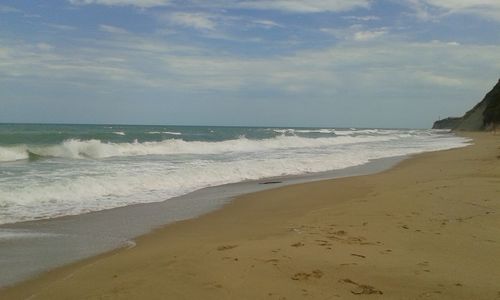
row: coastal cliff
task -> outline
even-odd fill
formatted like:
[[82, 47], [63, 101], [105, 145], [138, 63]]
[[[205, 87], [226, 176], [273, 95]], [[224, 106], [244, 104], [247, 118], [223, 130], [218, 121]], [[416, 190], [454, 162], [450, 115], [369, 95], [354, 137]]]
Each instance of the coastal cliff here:
[[458, 126], [462, 120], [462, 117], [448, 117], [448, 118], [440, 120], [435, 122], [433, 126], [433, 129], [452, 129]]
[[452, 117], [437, 121], [433, 124], [433, 129], [448, 129], [470, 131], [476, 131], [489, 130], [494, 128], [495, 124], [500, 124], [500, 79], [491, 91], [487, 93], [483, 100], [466, 113], [463, 117]]

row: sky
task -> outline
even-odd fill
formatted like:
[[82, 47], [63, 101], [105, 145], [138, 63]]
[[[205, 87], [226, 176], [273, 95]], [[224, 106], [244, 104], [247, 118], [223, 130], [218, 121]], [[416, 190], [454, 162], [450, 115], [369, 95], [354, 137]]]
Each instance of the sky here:
[[482, 99], [500, 77], [500, 0], [128, 0], [0, 0], [0, 122], [122, 124], [270, 126], [428, 128], [439, 118], [461, 115]]

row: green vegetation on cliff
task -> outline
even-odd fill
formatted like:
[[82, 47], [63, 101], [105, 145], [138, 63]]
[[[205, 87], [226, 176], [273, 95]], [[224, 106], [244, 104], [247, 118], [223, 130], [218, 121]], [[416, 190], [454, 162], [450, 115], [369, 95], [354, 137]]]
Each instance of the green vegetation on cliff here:
[[458, 126], [462, 120], [462, 117], [448, 117], [448, 118], [436, 121], [433, 126], [433, 129], [452, 129]]
[[460, 130], [473, 131], [488, 130], [492, 128], [496, 125], [500, 125], [500, 79], [493, 89], [488, 93], [486, 95], [483, 100], [466, 113], [463, 117], [455, 118], [449, 118], [435, 122], [433, 128], [436, 129], [447, 129]]
[[489, 92], [485, 97], [490, 99], [490, 100], [483, 114], [484, 116], [484, 120], [485, 124], [489, 125], [492, 124], [500, 124], [500, 79], [499, 81], [493, 90]]

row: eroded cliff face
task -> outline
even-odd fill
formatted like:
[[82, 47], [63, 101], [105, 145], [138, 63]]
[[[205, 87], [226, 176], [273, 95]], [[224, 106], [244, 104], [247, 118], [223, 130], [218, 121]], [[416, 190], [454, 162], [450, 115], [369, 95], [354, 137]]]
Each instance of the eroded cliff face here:
[[450, 117], [448, 118], [436, 121], [433, 126], [433, 129], [452, 129], [458, 126], [462, 120], [462, 117]]
[[495, 125], [500, 125], [500, 79], [493, 89], [488, 93], [486, 95], [483, 100], [470, 110], [462, 117], [456, 118], [449, 118], [435, 122], [433, 128], [436, 129], [447, 129], [471, 131], [489, 130], [495, 127]]
[[490, 127], [494, 125], [500, 125], [500, 79], [496, 86], [486, 96], [489, 100], [486, 108], [484, 114], [484, 120], [486, 128]]
[[485, 100], [483, 100], [473, 108], [466, 113], [462, 118], [458, 125], [453, 129], [457, 130], [474, 131], [479, 131], [484, 129], [484, 119], [483, 115], [485, 111], [487, 104]]

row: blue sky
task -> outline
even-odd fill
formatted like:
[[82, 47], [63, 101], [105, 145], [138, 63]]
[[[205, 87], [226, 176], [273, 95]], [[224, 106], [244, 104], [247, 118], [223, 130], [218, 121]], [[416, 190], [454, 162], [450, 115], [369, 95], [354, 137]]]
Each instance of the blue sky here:
[[159, 0], [56, 0], [47, 1], [2, 0], [0, 4], [0, 122], [32, 122], [219, 125], [370, 127], [429, 127], [436, 118], [461, 114], [479, 101], [500, 77], [500, 1], [496, 0]]

